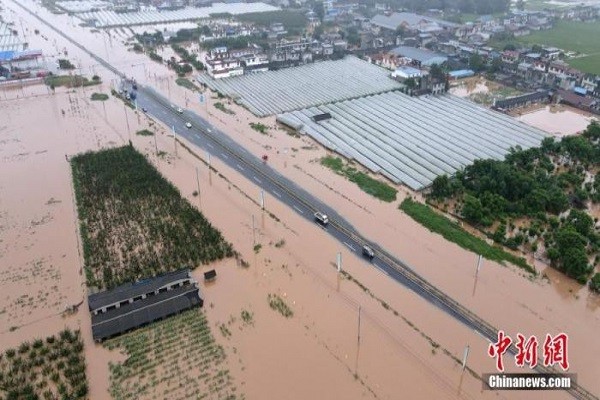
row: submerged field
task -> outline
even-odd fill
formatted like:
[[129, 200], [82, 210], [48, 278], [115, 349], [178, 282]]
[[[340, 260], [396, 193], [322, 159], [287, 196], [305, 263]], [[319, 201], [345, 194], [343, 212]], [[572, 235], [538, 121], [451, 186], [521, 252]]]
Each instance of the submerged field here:
[[87, 153], [73, 158], [71, 162], [84, 252], [87, 285], [102, 288], [110, 288], [123, 283], [186, 267], [193, 267], [233, 255], [232, 247], [204, 217], [182, 197], [177, 189], [162, 177], [143, 155], [129, 146], [93, 153]]
[[128, 357], [124, 362], [110, 365], [111, 395], [116, 400], [129, 398], [144, 399], [166, 398], [175, 400], [200, 399], [223, 399], [232, 400], [244, 397], [238, 394], [225, 363], [225, 353], [222, 347], [216, 343], [211, 333], [204, 313], [197, 310], [192, 310], [112, 340], [108, 341], [104, 346], [111, 350], [119, 349]]
[[83, 352], [83, 344], [79, 330], [74, 332], [67, 329], [63, 331], [57, 336], [50, 336], [44, 339], [37, 339], [31, 343], [23, 342], [18, 348], [6, 350], [4, 353], [0, 353], [0, 399], [81, 399], [87, 398], [88, 390]]

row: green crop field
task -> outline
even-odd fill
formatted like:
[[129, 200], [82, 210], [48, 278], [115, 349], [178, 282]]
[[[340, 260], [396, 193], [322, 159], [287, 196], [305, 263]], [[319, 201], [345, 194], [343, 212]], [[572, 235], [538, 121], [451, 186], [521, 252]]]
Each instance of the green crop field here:
[[568, 21], [558, 21], [554, 27], [550, 30], [538, 31], [526, 36], [518, 38], [519, 42], [532, 45], [537, 44], [557, 47], [567, 51], [575, 51], [589, 56], [567, 60], [570, 65], [585, 72], [600, 74], [600, 39], [600, 24]]

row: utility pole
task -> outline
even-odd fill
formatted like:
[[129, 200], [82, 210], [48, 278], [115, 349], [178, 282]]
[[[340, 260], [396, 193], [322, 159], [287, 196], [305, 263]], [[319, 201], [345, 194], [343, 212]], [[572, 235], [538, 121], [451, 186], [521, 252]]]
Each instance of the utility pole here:
[[196, 173], [197, 187], [199, 202], [200, 208], [202, 207], [201, 202], [201, 196], [199, 180], [199, 171], [197, 166], [196, 169]]
[[176, 133], [174, 125], [173, 124], [172, 128], [174, 140], [174, 146], [175, 154], [177, 157], [177, 146]]
[[260, 199], [261, 209], [264, 210], [265, 206], [264, 208], [265, 202], [264, 195], [264, 191], [265, 190], [261, 189], [260, 194]]
[[128, 132], [128, 135], [130, 143], [131, 143], [131, 137], [130, 126], [128, 120], [127, 111], [125, 103], [123, 104], [124, 110], [126, 121], [127, 128]]
[[152, 136], [154, 136], [154, 140], [156, 155], [158, 158], [158, 151], [157, 142], [157, 138], [156, 140], [157, 133], [156, 133]]
[[338, 252], [337, 255], [337, 260], [336, 265], [337, 263], [337, 269], [338, 273], [341, 272], [342, 264], [342, 256], [341, 252]]
[[253, 245], [256, 245], [256, 241], [255, 228], [255, 218], [253, 214], [252, 217], [252, 224], [253, 240]]
[[360, 340], [361, 322], [361, 307], [359, 304], [358, 313], [358, 335], [357, 333], [358, 340], [358, 344], [360, 344]]
[[481, 253], [478, 257], [478, 259], [476, 271], [476, 275], [478, 275], [480, 269], [482, 264], [483, 259]]
[[466, 367], [467, 359], [469, 353], [470, 347], [468, 344], [465, 348], [463, 357], [462, 366], [463, 372]]

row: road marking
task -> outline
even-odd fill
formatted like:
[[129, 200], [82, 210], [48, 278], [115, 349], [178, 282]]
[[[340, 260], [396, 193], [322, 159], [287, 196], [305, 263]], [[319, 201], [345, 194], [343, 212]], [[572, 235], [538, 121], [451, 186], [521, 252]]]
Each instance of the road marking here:
[[222, 153], [221, 152], [222, 157], [226, 158], [227, 160], [229, 158], [226, 154]]
[[207, 146], [208, 146], [213, 149], [214, 149], [214, 146], [212, 144], [208, 143], [207, 142]]
[[254, 176], [253, 175], [253, 179], [259, 183], [262, 183], [262, 181], [258, 178]]
[[213, 131], [209, 128], [207, 128], [207, 131], [210, 133]]
[[344, 241], [343, 244], [344, 244], [353, 251], [355, 251], [354, 247], [352, 246], [348, 243]]
[[301, 209], [294, 205], [293, 207], [299, 212], [302, 214], [303, 214], [303, 211]]
[[240, 164], [236, 164], [237, 167], [242, 171], [244, 171], [244, 169]]
[[277, 197], [281, 198], [282, 197], [278, 192], [274, 191], [273, 192]]

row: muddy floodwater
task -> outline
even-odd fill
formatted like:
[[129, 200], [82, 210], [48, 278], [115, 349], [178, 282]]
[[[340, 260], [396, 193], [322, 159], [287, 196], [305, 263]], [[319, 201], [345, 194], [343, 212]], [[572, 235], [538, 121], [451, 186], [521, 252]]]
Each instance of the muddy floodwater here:
[[[277, 217], [279, 222], [258, 207], [260, 185], [243, 177], [213, 156], [211, 162], [221, 175], [207, 171], [206, 150], [187, 143], [191, 153], [175, 145], [168, 129], [112, 99], [105, 102], [90, 102], [91, 92], [109, 93], [116, 76], [9, 0], [3, 0], [5, 20], [22, 20], [31, 48], [40, 48], [51, 57], [66, 51], [85, 75], [98, 74], [105, 81], [102, 86], [52, 93], [42, 84], [0, 91], [0, 249], [0, 351], [41, 335], [54, 334], [64, 326], [80, 327], [85, 338], [91, 399], [108, 399], [108, 361], [121, 357], [93, 344], [85, 299], [85, 288], [67, 155], [132, 142], [223, 234], [250, 264], [246, 269], [230, 259], [194, 271], [205, 297], [205, 310], [217, 341], [225, 347], [232, 375], [245, 398], [334, 398], [353, 399], [374, 398], [397, 399], [400, 392], [407, 398], [569, 398], [564, 392], [485, 392], [476, 376], [494, 371], [494, 361], [487, 356], [488, 341], [396, 282], [277, 199], [267, 195], [265, 209]], [[570, 363], [581, 384], [593, 393], [600, 393], [599, 297], [545, 265], [535, 264], [541, 275], [531, 279], [518, 269], [485, 260], [475, 280], [476, 256], [428, 231], [397, 209], [400, 200], [411, 193], [400, 187], [397, 201], [386, 204], [361, 191], [357, 186], [320, 165], [319, 159], [329, 153], [308, 138], [291, 136], [275, 124], [274, 117], [259, 119], [235, 104], [225, 104], [235, 112], [233, 116], [215, 109], [216, 96], [209, 94], [205, 103], [199, 103], [197, 94], [176, 85], [172, 71], [142, 55], [126, 50], [127, 30], [92, 33], [65, 15], [53, 15], [29, 0], [21, 2], [143, 84], [151, 85], [175, 103], [203, 116], [258, 157], [268, 154], [269, 165], [336, 209], [369, 239], [379, 243], [453, 298], [495, 326], [514, 336], [519, 332], [540, 337], [565, 331], [570, 335]], [[252, 327], [237, 325], [228, 338], [219, 333], [218, 325], [240, 316], [242, 308], [254, 314]], [[287, 319], [268, 306], [267, 295], [279, 294], [295, 313]], [[134, 135], [138, 129], [155, 129], [158, 149], [167, 155], [156, 157], [154, 138]], [[216, 268], [218, 275], [215, 283], [206, 286], [201, 278], [206, 268]], [[466, 345], [470, 346], [468, 365], [472, 371], [463, 372], [459, 363]], [[335, 272], [336, 253], [342, 252], [343, 268], [352, 280]], [[269, 126], [266, 136], [249, 128], [250, 121]], [[66, 305], [84, 303], [75, 315], [61, 314]], [[510, 372], [517, 372], [513, 359], [505, 360]], [[199, 172], [200, 196], [191, 195], [197, 189], [196, 168]], [[254, 236], [262, 249], [254, 252]], [[256, 233], [252, 228], [252, 215], [256, 222]]]
[[548, 105], [536, 110], [519, 112], [517, 119], [545, 131], [558, 137], [568, 135], [572, 135], [581, 132], [593, 121], [598, 121], [599, 117], [570, 107], [559, 105]]

